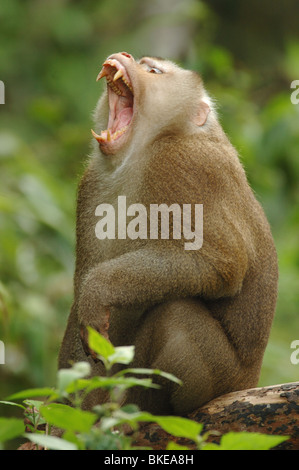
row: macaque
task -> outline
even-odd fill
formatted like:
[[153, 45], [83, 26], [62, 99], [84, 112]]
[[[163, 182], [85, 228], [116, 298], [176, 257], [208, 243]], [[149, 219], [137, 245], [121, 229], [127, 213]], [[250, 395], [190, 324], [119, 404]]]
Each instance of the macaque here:
[[[78, 189], [76, 265], [74, 280], [74, 300], [60, 352], [59, 368], [68, 367], [72, 361], [90, 361], [93, 375], [102, 375], [104, 371], [102, 364], [88, 348], [87, 327], [91, 326], [109, 339], [114, 346], [135, 345], [135, 354], [132, 367], [159, 369], [173, 374], [182, 381], [182, 386], [158, 377], [155, 381], [162, 386], [158, 389], [131, 388], [124, 400], [152, 413], [185, 415], [221, 394], [256, 386], [276, 304], [278, 271], [276, 251], [268, 222], [250, 187], [236, 151], [231, 144], [218, 121], [216, 111], [199, 75], [164, 59], [147, 57], [136, 60], [127, 52], [109, 55], [96, 79], [105, 78], [107, 86], [95, 109], [92, 153]], [[102, 391], [94, 391], [86, 400], [86, 409], [106, 400]], [[192, 246], [192, 235], [198, 239]], [[165, 232], [165, 219], [169, 229]]]

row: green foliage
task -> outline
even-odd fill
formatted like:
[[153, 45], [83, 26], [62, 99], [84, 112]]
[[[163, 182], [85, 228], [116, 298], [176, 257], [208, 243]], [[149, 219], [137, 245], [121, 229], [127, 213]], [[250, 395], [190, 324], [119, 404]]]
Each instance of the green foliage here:
[[[56, 389], [35, 389], [25, 390], [8, 397], [8, 400], [25, 398], [24, 406], [7, 400], [0, 402], [5, 405], [13, 405], [23, 408], [27, 419], [32, 424], [28, 426], [31, 432], [24, 433], [24, 424], [22, 420], [13, 418], [0, 418], [0, 443], [22, 435], [37, 445], [47, 449], [58, 450], [101, 450], [105, 449], [134, 450], [134, 436], [127, 436], [124, 431], [124, 425], [129, 426], [136, 434], [140, 422], [155, 422], [170, 435], [194, 441], [198, 450], [236, 450], [240, 449], [253, 450], [267, 450], [283, 442], [288, 437], [282, 436], [267, 436], [256, 433], [230, 433], [222, 437], [220, 445], [206, 443], [207, 435], [202, 436], [203, 425], [194, 421], [182, 417], [172, 416], [158, 416], [145, 412], [140, 411], [135, 405], [120, 405], [121, 398], [127, 389], [133, 386], [158, 387], [151, 380], [145, 381], [125, 376], [134, 369], [124, 369], [121, 373], [121, 382], [118, 374], [108, 377], [85, 378], [90, 372], [90, 367], [88, 363], [76, 363], [72, 368], [59, 370]], [[89, 333], [90, 346], [94, 347], [99, 359], [105, 359], [106, 371], [109, 372], [113, 364], [117, 364], [117, 358], [121, 359], [121, 364], [128, 364], [133, 360], [132, 347], [114, 348], [106, 339], [90, 328]], [[86, 395], [96, 388], [103, 388], [109, 390], [111, 400], [104, 404], [95, 406], [91, 411], [82, 410], [81, 406]], [[52, 426], [63, 430], [62, 438], [53, 436], [49, 432]], [[180, 450], [189, 448], [170, 441], [168, 450]], [[43, 396], [47, 397], [46, 401], [28, 400], [28, 397]], [[178, 383], [178, 379], [166, 373], [168, 379]], [[146, 370], [146, 374], [164, 373], [159, 371]], [[45, 425], [45, 431], [40, 430], [40, 425]], [[65, 399], [73, 405], [64, 404]], [[145, 370], [136, 370], [136, 372], [145, 373]]]
[[220, 444], [218, 445], [207, 443], [203, 448], [203, 450], [268, 450], [280, 444], [289, 438], [281, 436], [274, 436], [265, 434], [250, 432], [230, 432], [222, 436]]
[[11, 418], [0, 418], [0, 443], [1, 443], [19, 436], [20, 435], [24, 432], [24, 425], [22, 420], [21, 419]]

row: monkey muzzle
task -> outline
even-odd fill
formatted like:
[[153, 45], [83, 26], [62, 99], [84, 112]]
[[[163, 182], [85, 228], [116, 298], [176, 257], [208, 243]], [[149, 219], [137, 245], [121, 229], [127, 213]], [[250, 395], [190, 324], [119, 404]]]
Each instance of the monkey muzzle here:
[[126, 53], [112, 55], [104, 62], [101, 70], [97, 77], [97, 81], [104, 77], [106, 78], [108, 92], [109, 110], [109, 115], [107, 129], [101, 131], [100, 135], [91, 130], [93, 137], [98, 141], [100, 145], [113, 145], [114, 141], [122, 140], [128, 129], [133, 116], [134, 92], [127, 68], [133, 57]]

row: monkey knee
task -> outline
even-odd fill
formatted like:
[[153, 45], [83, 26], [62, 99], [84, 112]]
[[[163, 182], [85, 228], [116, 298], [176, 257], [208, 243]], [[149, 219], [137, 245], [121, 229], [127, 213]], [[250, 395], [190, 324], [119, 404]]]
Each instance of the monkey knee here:
[[[196, 357], [195, 351], [192, 348], [186, 353], [187, 339], [181, 332], [171, 344], [168, 343], [162, 353], [152, 365], [152, 368], [161, 370], [170, 373], [180, 380], [181, 384], [170, 382], [161, 384], [167, 391], [169, 399], [173, 412], [180, 415], [186, 414], [196, 409], [214, 397], [214, 379], [210, 373], [209, 366], [203, 361]], [[185, 351], [174, 341], [178, 338], [184, 341], [184, 347]]]

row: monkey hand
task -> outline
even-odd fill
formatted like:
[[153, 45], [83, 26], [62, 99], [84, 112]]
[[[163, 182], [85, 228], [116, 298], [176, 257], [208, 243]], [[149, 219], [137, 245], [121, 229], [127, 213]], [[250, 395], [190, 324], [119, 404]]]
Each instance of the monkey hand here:
[[97, 355], [90, 347], [88, 341], [88, 333], [87, 326], [89, 326], [98, 332], [109, 341], [109, 337], [108, 333], [110, 312], [108, 307], [99, 307], [97, 310], [98, 316], [92, 320], [90, 320], [88, 315], [86, 316], [80, 316], [80, 335], [83, 347], [86, 354], [91, 356], [93, 359], [97, 359]]

